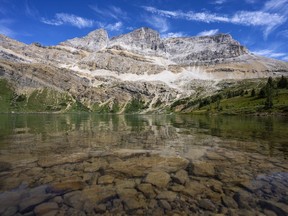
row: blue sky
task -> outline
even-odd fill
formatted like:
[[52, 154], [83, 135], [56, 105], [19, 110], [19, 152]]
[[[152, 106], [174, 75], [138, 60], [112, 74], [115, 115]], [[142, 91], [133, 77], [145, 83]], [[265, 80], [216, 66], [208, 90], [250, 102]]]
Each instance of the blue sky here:
[[84, 36], [91, 31], [100, 28], [105, 28], [108, 32], [110, 37], [129, 32], [143, 26], [147, 26], [159, 31], [162, 37], [208, 35], [220, 33], [228, 33], [254, 53], [286, 61], [288, 61], [288, 0], [206, 0], [205, 2], [196, 0], [109, 0], [9, 0], [0, 0], [0, 33], [29, 44], [33, 42], [39, 42], [45, 45], [54, 45], [71, 38]]

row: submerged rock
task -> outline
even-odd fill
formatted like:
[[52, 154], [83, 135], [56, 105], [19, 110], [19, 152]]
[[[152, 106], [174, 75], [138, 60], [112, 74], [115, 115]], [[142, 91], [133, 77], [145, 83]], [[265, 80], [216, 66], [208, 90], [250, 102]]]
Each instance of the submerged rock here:
[[40, 216], [45, 215], [49, 213], [49, 215], [51, 215], [54, 213], [51, 214], [51, 212], [57, 213], [59, 208], [57, 203], [53, 202], [46, 202], [48, 203], [44, 203], [35, 207], [34, 212], [36, 216]]
[[108, 165], [108, 162], [103, 158], [93, 158], [90, 163], [85, 163], [84, 166], [84, 172], [96, 172], [101, 169], [105, 169]]
[[167, 200], [159, 200], [159, 206], [160, 206], [164, 209], [169, 211], [170, 209], [171, 211], [171, 206]]
[[119, 161], [112, 163], [111, 163], [109, 167], [115, 171], [113, 172], [119, 172], [129, 176], [136, 177], [142, 177], [149, 173], [151, 171], [159, 171], [172, 172], [176, 172], [181, 169], [185, 169], [187, 166], [189, 162], [187, 159], [179, 157], [166, 157], [157, 155], [153, 155], [149, 157], [145, 157], [143, 156], [128, 159], [124, 161]]
[[165, 172], [161, 171], [156, 171], [148, 174], [145, 179], [145, 182], [150, 183], [160, 188], [166, 188], [171, 179], [169, 174]]
[[54, 183], [48, 186], [47, 191], [47, 192], [57, 194], [61, 194], [66, 193], [71, 191], [80, 190], [84, 188], [84, 183], [81, 181], [66, 181], [68, 182], [64, 182]]
[[114, 181], [115, 177], [114, 177], [110, 175], [105, 175], [98, 178], [98, 184], [105, 184], [103, 185], [108, 184], [112, 184]]
[[105, 202], [117, 196], [116, 189], [110, 186], [102, 187], [104, 186], [93, 186], [90, 188], [85, 188], [82, 192], [82, 196], [88, 201], [92, 203], [98, 204], [104, 202]]
[[185, 189], [182, 191], [181, 192], [192, 197], [196, 197], [194, 196], [201, 194], [208, 189], [207, 188], [205, 185], [204, 185], [198, 182], [194, 181], [192, 181], [188, 182], [185, 186]]
[[141, 183], [143, 184], [139, 184], [137, 187], [137, 189], [141, 191], [145, 196], [147, 198], [151, 199], [156, 197], [156, 194], [152, 185], [148, 183]]
[[274, 212], [278, 215], [288, 215], [288, 205], [282, 203], [271, 201], [264, 200], [260, 200], [259, 202], [260, 206], [264, 209], [268, 209]]
[[159, 193], [158, 194], [156, 198], [162, 200], [160, 199], [166, 200], [170, 202], [172, 202], [176, 199], [177, 195], [175, 192], [169, 191], [162, 191]]
[[208, 162], [202, 161], [198, 161], [200, 162], [196, 162], [192, 164], [193, 168], [193, 174], [197, 176], [200, 176], [211, 177], [215, 176], [215, 173], [214, 164]]
[[215, 205], [208, 199], [203, 199], [199, 201], [199, 206], [204, 209], [207, 210], [211, 211], [215, 211], [216, 209]]
[[43, 157], [41, 157], [38, 161], [38, 165], [44, 168], [48, 167], [52, 167], [52, 166], [65, 164], [70, 163], [76, 163], [81, 162], [88, 158], [89, 155], [86, 153], [73, 153], [75, 154], [65, 155], [51, 155]]
[[128, 211], [135, 210], [141, 208], [146, 208], [147, 206], [145, 199], [143, 199], [137, 191], [138, 190], [132, 189], [119, 189], [118, 188], [117, 193], [119, 197], [122, 201], [124, 205], [124, 208]]
[[44, 194], [40, 195], [29, 197], [21, 201], [19, 205], [19, 211], [22, 213], [26, 213], [32, 211], [35, 207], [36, 206], [52, 198], [53, 196], [50, 194]]
[[180, 184], [184, 184], [189, 181], [189, 177], [187, 171], [183, 170], [179, 170], [179, 172], [178, 170], [174, 176], [172, 176], [174, 181], [175, 181]]

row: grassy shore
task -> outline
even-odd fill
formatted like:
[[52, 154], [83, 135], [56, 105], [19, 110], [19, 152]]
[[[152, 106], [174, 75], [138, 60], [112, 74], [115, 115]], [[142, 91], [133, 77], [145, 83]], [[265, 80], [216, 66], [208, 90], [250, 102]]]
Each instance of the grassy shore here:
[[219, 83], [219, 90], [212, 95], [202, 98], [192, 99], [188, 98], [177, 101], [172, 105], [172, 111], [199, 114], [224, 114], [235, 115], [242, 114], [265, 115], [277, 114], [278, 115], [288, 115], [288, 84], [279, 88], [279, 82], [281, 78], [270, 79], [270, 84], [268, 85], [267, 79], [262, 79], [244, 80], [236, 82], [225, 82]]

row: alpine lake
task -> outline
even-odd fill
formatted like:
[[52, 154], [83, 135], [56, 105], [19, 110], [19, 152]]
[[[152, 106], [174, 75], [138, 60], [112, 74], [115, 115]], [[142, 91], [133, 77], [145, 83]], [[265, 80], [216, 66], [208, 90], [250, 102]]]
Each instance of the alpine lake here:
[[216, 116], [194, 115], [105, 115], [82, 113], [73, 114], [0, 114], [0, 216], [20, 215], [50, 215], [164, 215], [246, 215], [288, 215], [288, 117], [282, 116], [259, 117], [255, 116]]

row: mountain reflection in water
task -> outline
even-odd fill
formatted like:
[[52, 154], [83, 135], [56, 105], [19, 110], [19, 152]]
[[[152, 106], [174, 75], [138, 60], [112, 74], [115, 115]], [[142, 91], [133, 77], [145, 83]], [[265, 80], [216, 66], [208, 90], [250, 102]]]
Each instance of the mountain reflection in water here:
[[17, 114], [13, 115], [0, 115], [0, 150], [11, 153], [23, 152], [37, 154], [45, 154], [61, 152], [65, 151], [70, 152], [76, 152], [85, 149], [107, 149], [122, 148], [162, 150], [168, 153], [171, 151], [177, 151], [180, 155], [185, 154], [190, 149], [211, 147], [218, 145], [243, 151], [250, 151], [271, 156], [277, 156], [287, 158], [288, 154], [288, 119], [283, 117], [256, 117], [250, 116], [246, 117], [240, 116], [201, 116], [179, 115], [106, 115], [84, 114], [63, 114], [59, 115], [47, 114]]

